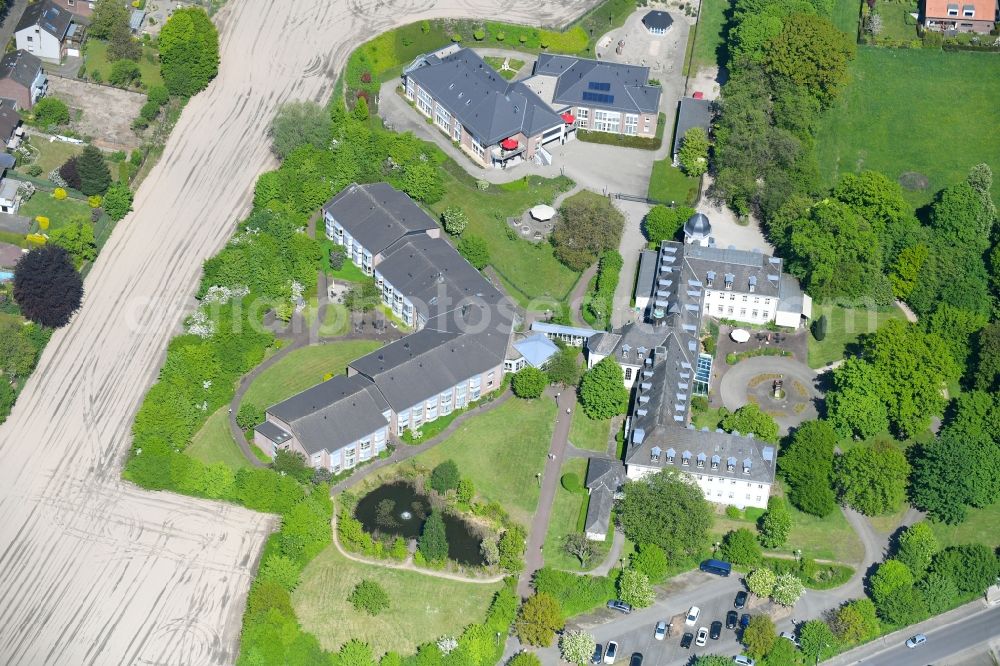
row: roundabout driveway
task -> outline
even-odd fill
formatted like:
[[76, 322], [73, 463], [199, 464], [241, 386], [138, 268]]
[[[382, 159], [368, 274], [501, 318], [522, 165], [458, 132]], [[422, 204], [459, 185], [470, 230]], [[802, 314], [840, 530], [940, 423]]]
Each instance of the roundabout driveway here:
[[[720, 397], [726, 409], [733, 411], [751, 402], [755, 402], [775, 419], [783, 433], [809, 419], [815, 419], [818, 415], [816, 404], [821, 395], [817, 387], [817, 374], [806, 365], [790, 357], [759, 356], [743, 360], [727, 370], [721, 380], [719, 388]], [[772, 389], [774, 380], [779, 378], [783, 381], [784, 395], [780, 398], [774, 398]]]

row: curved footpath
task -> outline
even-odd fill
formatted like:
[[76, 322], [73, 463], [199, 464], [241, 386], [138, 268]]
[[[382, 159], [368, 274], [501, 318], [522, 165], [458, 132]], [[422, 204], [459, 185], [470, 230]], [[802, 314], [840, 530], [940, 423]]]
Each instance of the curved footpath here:
[[86, 279], [84, 304], [71, 323], [54, 334], [6, 424], [0, 427], [0, 604], [0, 664], [231, 664], [237, 656], [241, 615], [263, 541], [276, 524], [273, 517], [218, 502], [138, 489], [119, 478], [134, 415], [163, 360], [164, 349], [193, 305], [192, 296], [204, 261], [222, 247], [250, 207], [256, 176], [275, 165], [266, 135], [277, 106], [289, 100], [326, 100], [353, 47], [394, 26], [426, 18], [502, 16], [511, 21], [559, 26], [582, 14], [595, 0], [388, 0], [379, 3], [354, 0], [240, 0], [227, 3], [214, 19], [220, 34], [221, 70], [207, 90], [188, 101], [155, 167], [135, 195], [135, 212], [119, 223]]

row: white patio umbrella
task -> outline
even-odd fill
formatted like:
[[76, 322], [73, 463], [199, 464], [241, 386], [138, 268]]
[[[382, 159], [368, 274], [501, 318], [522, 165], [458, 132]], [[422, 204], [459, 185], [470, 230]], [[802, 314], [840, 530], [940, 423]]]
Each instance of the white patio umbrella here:
[[747, 342], [750, 338], [750, 333], [743, 329], [734, 329], [730, 334], [731, 339], [738, 343], [743, 343]]
[[540, 204], [530, 209], [529, 213], [533, 219], [541, 221], [549, 221], [556, 213], [555, 209], [548, 205]]

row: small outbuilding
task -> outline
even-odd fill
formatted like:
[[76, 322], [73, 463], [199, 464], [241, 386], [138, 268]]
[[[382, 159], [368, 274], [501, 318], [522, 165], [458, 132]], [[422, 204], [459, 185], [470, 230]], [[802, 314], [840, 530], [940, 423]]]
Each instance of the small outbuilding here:
[[685, 97], [680, 100], [679, 105], [672, 150], [673, 164], [677, 167], [680, 149], [686, 132], [693, 127], [701, 127], [708, 135], [710, 131], [712, 119], [712, 102], [703, 98], [693, 97]]
[[669, 13], [658, 10], [654, 10], [647, 13], [642, 20], [642, 23], [651, 34], [659, 35], [666, 34], [672, 26], [673, 20]]

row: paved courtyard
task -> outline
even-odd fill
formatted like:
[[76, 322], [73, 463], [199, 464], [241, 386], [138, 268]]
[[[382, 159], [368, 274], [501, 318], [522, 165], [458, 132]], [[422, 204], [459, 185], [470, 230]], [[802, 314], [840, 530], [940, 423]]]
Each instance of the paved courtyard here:
[[[718, 387], [720, 399], [727, 410], [733, 411], [751, 402], [758, 404], [762, 411], [772, 416], [778, 424], [781, 432], [786, 433], [804, 421], [817, 418], [816, 403], [820, 396], [815, 372], [804, 364], [790, 357], [776, 356], [760, 356], [742, 360], [725, 372]], [[776, 398], [773, 388], [775, 379], [783, 382], [783, 390]], [[725, 363], [724, 358], [719, 357], [716, 363]]]

